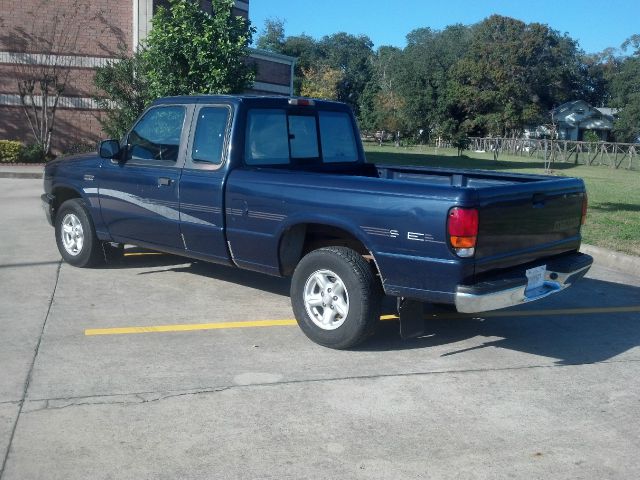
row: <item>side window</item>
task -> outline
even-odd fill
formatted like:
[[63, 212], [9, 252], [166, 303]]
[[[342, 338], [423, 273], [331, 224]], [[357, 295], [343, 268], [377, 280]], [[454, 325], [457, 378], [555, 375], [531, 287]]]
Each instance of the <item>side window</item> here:
[[177, 162], [181, 136], [185, 115], [185, 109], [180, 106], [156, 107], [148, 111], [140, 120], [128, 136], [128, 142], [127, 160], [140, 161], [160, 161]]
[[247, 126], [245, 150], [245, 160], [248, 165], [264, 165], [285, 164], [289, 164], [289, 148], [288, 143], [287, 120], [285, 110], [255, 109], [249, 111], [247, 121]]
[[202, 162], [214, 164], [221, 164], [228, 118], [228, 108], [204, 107], [199, 110], [192, 148], [191, 157], [194, 162]]
[[344, 113], [338, 112], [320, 111], [319, 116], [322, 150], [325, 163], [354, 162], [358, 161], [358, 151], [356, 142], [353, 131], [353, 127], [351, 117]]

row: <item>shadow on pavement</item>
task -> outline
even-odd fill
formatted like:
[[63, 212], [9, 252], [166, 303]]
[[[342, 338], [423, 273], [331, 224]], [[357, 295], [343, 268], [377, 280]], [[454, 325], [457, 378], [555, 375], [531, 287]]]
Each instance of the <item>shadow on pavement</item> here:
[[[612, 308], [626, 306], [640, 306], [640, 288], [588, 278], [557, 296], [553, 301], [549, 299], [515, 308], [513, 316], [483, 318], [481, 312], [473, 317], [437, 318], [426, 320], [425, 336], [410, 340], [402, 340], [399, 336], [399, 326], [397, 321], [382, 322], [376, 334], [357, 350], [380, 351], [425, 348], [435, 346], [452, 345], [451, 350], [443, 355], [458, 355], [470, 350], [477, 350], [491, 347], [508, 349], [556, 359], [558, 364], [578, 364], [599, 362], [607, 360], [640, 345], [640, 312], [576, 313], [567, 312], [556, 315], [535, 315], [537, 311], [565, 309]], [[467, 349], [460, 349], [452, 344], [477, 337], [488, 339], [480, 345]], [[521, 315], [521, 311], [532, 311], [530, 316]]]

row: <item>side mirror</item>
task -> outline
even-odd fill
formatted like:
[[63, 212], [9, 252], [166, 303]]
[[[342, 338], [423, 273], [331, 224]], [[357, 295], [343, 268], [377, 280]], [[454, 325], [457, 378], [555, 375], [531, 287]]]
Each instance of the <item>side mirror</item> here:
[[120, 143], [116, 140], [111, 139], [100, 142], [98, 152], [99, 150], [99, 157], [107, 159], [111, 159], [115, 158], [119, 156], [121, 152]]

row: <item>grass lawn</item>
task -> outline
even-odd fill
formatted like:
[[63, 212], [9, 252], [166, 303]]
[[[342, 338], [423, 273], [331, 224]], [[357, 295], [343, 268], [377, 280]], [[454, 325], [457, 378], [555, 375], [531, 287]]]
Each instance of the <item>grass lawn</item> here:
[[[579, 177], [585, 181], [589, 197], [589, 210], [587, 224], [583, 229], [583, 242], [635, 255], [640, 255], [640, 173], [638, 164], [633, 165], [636, 170], [617, 169], [601, 166], [593, 166], [575, 165], [571, 163], [556, 163], [552, 171], [552, 175]], [[495, 162], [491, 153], [464, 152], [464, 157], [457, 157], [455, 149], [436, 149], [432, 147], [406, 147], [380, 146], [366, 143], [365, 150], [369, 162], [380, 164], [413, 165], [462, 168], [485, 169], [542, 174], [544, 173], [544, 162], [535, 158], [501, 155], [499, 161]]]

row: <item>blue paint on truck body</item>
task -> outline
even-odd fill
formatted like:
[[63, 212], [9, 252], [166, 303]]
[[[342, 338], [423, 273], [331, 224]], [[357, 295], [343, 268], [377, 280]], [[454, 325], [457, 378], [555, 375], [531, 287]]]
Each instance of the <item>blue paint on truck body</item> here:
[[[498, 274], [529, 264], [576, 253], [580, 244], [580, 223], [584, 185], [579, 179], [465, 170], [367, 165], [355, 119], [347, 105], [316, 100], [314, 105], [291, 105], [288, 98], [236, 96], [169, 97], [155, 102], [141, 118], [154, 109], [171, 107], [185, 118], [173, 149], [167, 148], [167, 158], [137, 158], [103, 159], [94, 153], [50, 162], [45, 171], [45, 193], [53, 197], [78, 196], [87, 201], [99, 240], [135, 244], [167, 252], [279, 276], [291, 274], [289, 263], [304, 254], [300, 241], [307, 233], [324, 229], [331, 238], [347, 237], [376, 263], [386, 294], [437, 303], [454, 303], [454, 295], [461, 285], [470, 285], [491, 273]], [[253, 148], [247, 133], [251, 112], [259, 111], [277, 118], [281, 110], [302, 120], [293, 134], [293, 123], [289, 124], [290, 156], [295, 137], [303, 137], [305, 120], [320, 126], [344, 115], [349, 119], [346, 135], [356, 139], [353, 160], [324, 162], [321, 155], [307, 162], [291, 160], [289, 164], [248, 164], [247, 156]], [[478, 208], [480, 225], [476, 255], [468, 259], [457, 256], [447, 237], [447, 215], [453, 207]], [[199, 161], [196, 150], [197, 120], [213, 113], [228, 120], [213, 141], [220, 150], [219, 161]], [[312, 142], [319, 151], [334, 151], [318, 133], [317, 142]], [[121, 143], [124, 153], [130, 148], [131, 132]], [[301, 250], [292, 256], [288, 248]]]

